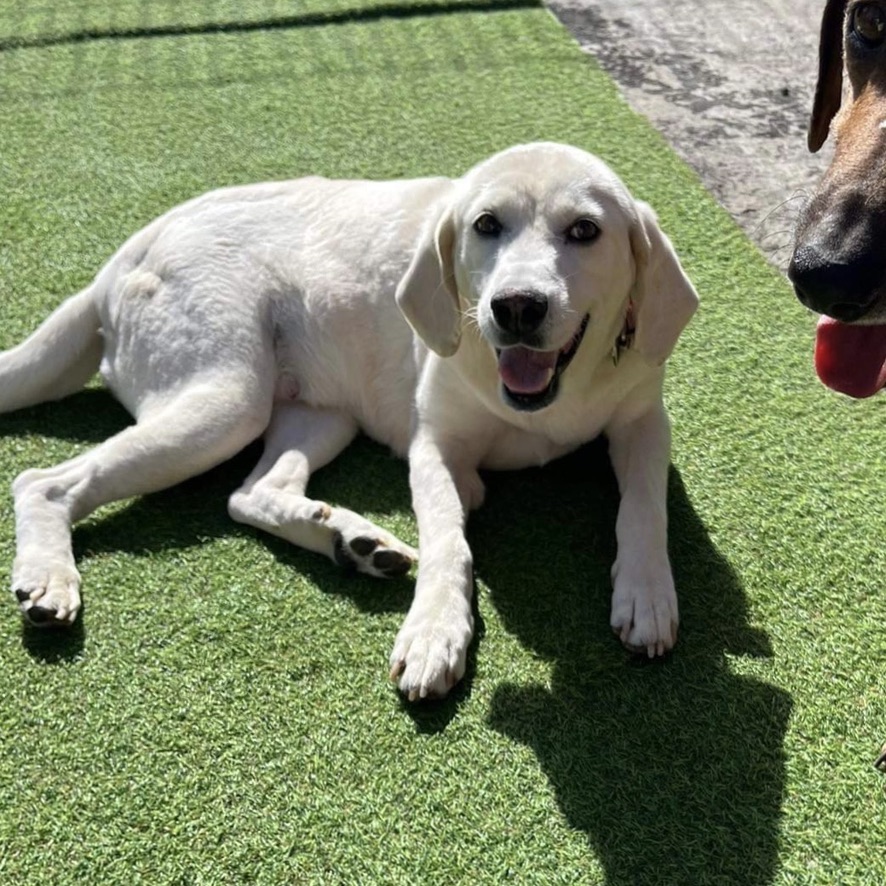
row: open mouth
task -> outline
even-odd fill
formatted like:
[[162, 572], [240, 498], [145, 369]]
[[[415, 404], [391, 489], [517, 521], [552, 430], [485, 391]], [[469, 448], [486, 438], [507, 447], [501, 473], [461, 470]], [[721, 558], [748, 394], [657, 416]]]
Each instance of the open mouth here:
[[549, 405], [556, 398], [560, 376], [573, 359], [584, 336], [590, 316], [585, 315], [576, 332], [567, 344], [559, 350], [541, 351], [520, 345], [496, 350], [503, 397], [506, 403], [519, 411], [534, 411]]
[[870, 397], [886, 387], [886, 325], [852, 325], [840, 322], [823, 315], [818, 322], [814, 355], [815, 368], [822, 382], [830, 388], [855, 398]]

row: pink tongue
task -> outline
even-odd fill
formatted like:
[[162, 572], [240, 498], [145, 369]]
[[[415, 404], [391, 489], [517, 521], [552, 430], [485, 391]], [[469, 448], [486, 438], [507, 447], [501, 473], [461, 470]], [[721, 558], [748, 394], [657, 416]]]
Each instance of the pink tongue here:
[[886, 325], [866, 326], [848, 325], [822, 315], [817, 326], [815, 350], [815, 367], [821, 381], [830, 388], [856, 398], [870, 397], [886, 386]]
[[499, 356], [499, 374], [504, 384], [511, 392], [521, 394], [534, 394], [543, 392], [549, 385], [554, 373], [558, 355], [558, 351], [540, 352], [520, 346], [504, 349]]

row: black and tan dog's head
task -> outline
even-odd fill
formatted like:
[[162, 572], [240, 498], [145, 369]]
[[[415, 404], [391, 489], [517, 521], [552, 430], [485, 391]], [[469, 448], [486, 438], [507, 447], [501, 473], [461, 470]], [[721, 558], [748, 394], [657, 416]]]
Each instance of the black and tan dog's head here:
[[[886, 385], [886, 282], [886, 0], [827, 0], [821, 27], [819, 73], [808, 139], [810, 151], [816, 151], [826, 142], [832, 123], [836, 145], [833, 160], [798, 221], [793, 254], [788, 273], [800, 302], [823, 316], [816, 349], [816, 365], [824, 383], [855, 396], [868, 396]], [[844, 69], [848, 77], [844, 90]]]

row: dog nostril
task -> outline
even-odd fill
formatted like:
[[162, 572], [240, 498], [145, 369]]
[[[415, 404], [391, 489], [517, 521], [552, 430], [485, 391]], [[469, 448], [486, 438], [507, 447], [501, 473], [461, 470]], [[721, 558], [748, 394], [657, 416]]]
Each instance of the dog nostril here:
[[538, 299], [530, 299], [523, 305], [520, 318], [520, 321], [523, 331], [536, 331], [542, 323], [546, 315], [548, 305], [545, 299], [540, 298]]
[[501, 298], [494, 298], [491, 304], [492, 312], [495, 320], [499, 327], [506, 330], [511, 330], [515, 323], [513, 308], [509, 300]]
[[548, 307], [547, 299], [542, 295], [535, 293], [502, 294], [492, 300], [491, 307], [494, 318], [496, 322], [502, 330], [515, 334], [523, 334], [536, 331], [541, 325], [547, 313]]
[[854, 322], [865, 314], [879, 285], [880, 271], [879, 263], [863, 259], [841, 260], [823, 255], [816, 250], [805, 247], [796, 250], [788, 269], [788, 276], [800, 301], [812, 310], [845, 322]]

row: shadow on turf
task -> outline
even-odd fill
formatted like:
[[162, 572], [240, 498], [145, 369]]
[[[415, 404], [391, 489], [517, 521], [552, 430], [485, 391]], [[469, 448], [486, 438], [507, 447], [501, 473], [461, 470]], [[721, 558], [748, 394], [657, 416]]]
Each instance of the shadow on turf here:
[[[323, 557], [232, 521], [227, 513], [227, 498], [254, 467], [262, 448], [256, 442], [220, 466], [162, 492], [135, 498], [125, 508], [74, 527], [74, 553], [78, 564], [102, 554], [123, 551], [136, 556], [192, 547], [213, 539], [239, 535], [252, 536], [270, 549], [276, 558], [327, 593], [347, 596], [362, 613], [374, 614], [407, 611], [415, 587], [412, 579], [385, 581], [345, 571]], [[312, 479], [311, 495], [343, 504], [361, 513], [390, 514], [411, 509], [406, 462], [394, 457], [386, 448], [360, 438], [341, 456]], [[131, 420], [125, 411], [106, 391], [91, 388], [60, 401], [4, 415], [0, 421], [0, 437], [21, 435], [79, 443], [83, 448], [97, 444], [123, 429]], [[399, 699], [421, 733], [442, 732], [471, 694], [478, 646], [485, 629], [475, 602], [476, 634], [469, 651], [466, 678], [446, 699], [413, 705]], [[89, 618], [82, 615], [71, 629], [40, 629], [22, 624], [22, 645], [35, 660], [50, 664], [76, 661], [83, 649]], [[39, 464], [45, 467], [75, 454], [69, 449], [62, 456], [54, 452]], [[88, 608], [89, 586], [84, 587], [84, 613]], [[37, 465], [15, 465], [16, 471]], [[122, 606], [128, 590], [121, 591]]]
[[[469, 532], [480, 590], [477, 638], [471, 648], [467, 678], [446, 701], [405, 706], [420, 732], [441, 732], [471, 695], [478, 651], [482, 657], [483, 607], [494, 605], [507, 629], [535, 654], [553, 663], [550, 686], [514, 685], [504, 673], [491, 703], [490, 722], [496, 730], [533, 748], [570, 825], [586, 833], [612, 884], [719, 882], [756, 886], [770, 882], [776, 870], [778, 828], [785, 775], [782, 746], [792, 703], [785, 693], [760, 681], [735, 675], [727, 665], [726, 655], [770, 656], [767, 636], [749, 626], [745, 596], [735, 574], [713, 546], [675, 470], [670, 485], [671, 552], [681, 604], [681, 638], [675, 653], [663, 662], [648, 662], [627, 656], [609, 630], [609, 568], [615, 553], [614, 528], [618, 497], [603, 444], [596, 443], [542, 470], [487, 475], [487, 504], [470, 518]], [[226, 498], [255, 464], [261, 445], [255, 444], [222, 466], [165, 492], [133, 500], [129, 506], [77, 528], [74, 537], [78, 561], [109, 550], [139, 554], [189, 547], [234, 534], [255, 535], [284, 563], [330, 593], [345, 595], [366, 613], [406, 612], [413, 583], [344, 575], [329, 561], [232, 522], [226, 512]], [[406, 466], [377, 445], [360, 441], [314, 479], [313, 493], [364, 512], [387, 513], [409, 509]], [[3, 417], [0, 434], [29, 434], [93, 445], [127, 424], [126, 413], [103, 391], [86, 391], [61, 402]], [[35, 659], [48, 663], [75, 661], [84, 647], [83, 619], [69, 632], [22, 631], [23, 645]]]
[[479, 13], [492, 13], [513, 10], [535, 9], [541, 7], [541, 0], [462, 0], [456, 6], [446, 1], [429, 2], [420, 5], [398, 2], [377, 5], [366, 9], [356, 3], [350, 8], [267, 18], [255, 21], [207, 21], [195, 24], [174, 23], [128, 27], [96, 27], [58, 33], [52, 32], [29, 36], [0, 36], [0, 53], [13, 50], [40, 49], [97, 41], [118, 40], [143, 40], [201, 35], [232, 34], [342, 25], [354, 22], [371, 22], [387, 18], [408, 18]]
[[39, 628], [22, 621], [22, 644], [26, 651], [34, 660], [43, 664], [53, 665], [71, 663], [80, 659], [85, 643], [85, 634], [84, 621], [81, 616], [70, 628]]
[[[749, 625], [745, 596], [735, 573], [714, 547], [687, 494], [678, 471], [672, 469], [669, 495], [670, 549], [681, 606], [681, 635], [676, 650], [665, 660], [652, 662], [627, 655], [609, 631], [609, 568], [615, 554], [614, 529], [618, 495], [603, 445], [594, 444], [542, 471], [524, 471], [517, 482], [506, 476], [489, 476], [487, 506], [472, 517], [471, 534], [477, 571], [504, 623], [528, 649], [553, 663], [549, 686], [502, 684], [495, 690], [488, 719], [494, 729], [532, 748], [554, 789], [561, 809], [570, 826], [584, 831], [611, 884], [715, 883], [757, 886], [770, 883], [776, 872], [780, 812], [785, 780], [783, 741], [791, 710], [790, 696], [771, 685], [732, 673], [725, 655], [764, 657], [772, 655], [767, 636]], [[512, 515], [535, 515], [529, 527], [515, 524]]]

